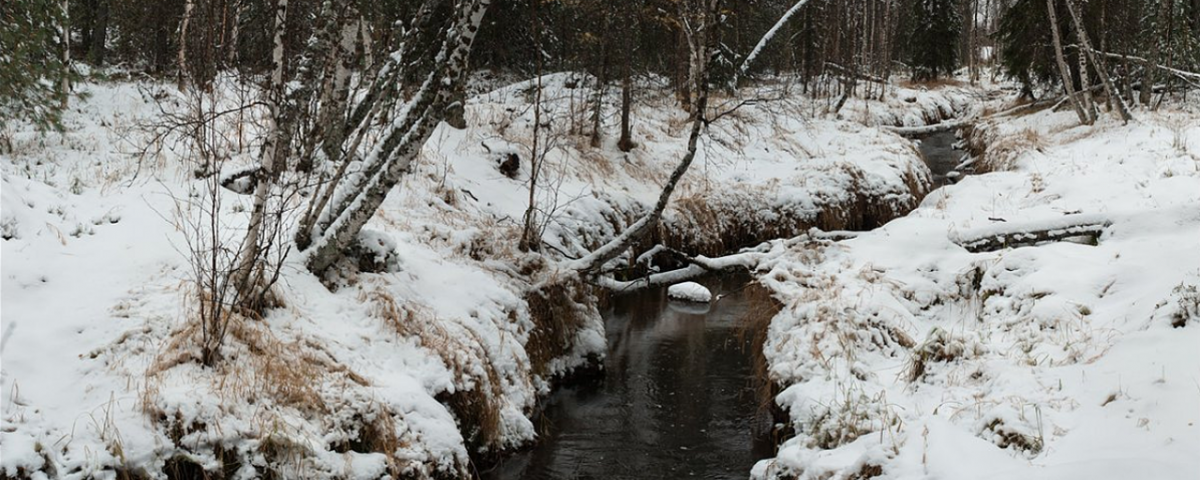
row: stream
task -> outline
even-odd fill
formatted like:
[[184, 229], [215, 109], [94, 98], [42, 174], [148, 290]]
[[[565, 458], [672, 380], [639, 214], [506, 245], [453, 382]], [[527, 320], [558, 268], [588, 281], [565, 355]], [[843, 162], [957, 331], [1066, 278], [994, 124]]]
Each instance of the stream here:
[[705, 478], [714, 479], [746, 478], [755, 461], [772, 456], [774, 445], [767, 432], [771, 423], [769, 414], [761, 411], [751, 381], [750, 340], [739, 341], [736, 328], [748, 305], [741, 291], [748, 279], [744, 276], [702, 280], [717, 295], [726, 295], [710, 306], [683, 303], [667, 299], [665, 287], [614, 298], [604, 314], [609, 347], [603, 380], [559, 388], [546, 401], [539, 427], [539, 442], [531, 449], [510, 456], [485, 473], [481, 477], [490, 480], [513, 479]]
[[[667, 300], [665, 287], [614, 298], [603, 313], [609, 348], [602, 379], [560, 387], [546, 400], [538, 420], [539, 441], [531, 448], [508, 456], [480, 475], [486, 480], [711, 478], [715, 479], [746, 479], [756, 461], [773, 456], [775, 446], [769, 434], [772, 418], [760, 406], [752, 384], [750, 340], [739, 340], [736, 326], [749, 307], [741, 291], [749, 279], [743, 275], [711, 279], [701, 282], [722, 298], [708, 306]], [[957, 169], [965, 157], [954, 132], [939, 132], [919, 138], [918, 146], [933, 175], [934, 189], [955, 182], [964, 174]]]
[[959, 139], [954, 131], [944, 131], [923, 136], [917, 139], [918, 147], [931, 171], [933, 179], [933, 189], [957, 182], [965, 174], [957, 168], [963, 161], [966, 154], [959, 146]]

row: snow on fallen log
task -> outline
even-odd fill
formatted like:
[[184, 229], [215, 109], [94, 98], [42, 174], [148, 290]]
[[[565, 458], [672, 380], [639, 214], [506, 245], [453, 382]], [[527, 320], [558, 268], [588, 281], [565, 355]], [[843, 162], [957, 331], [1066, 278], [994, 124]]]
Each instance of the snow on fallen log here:
[[1046, 242], [1060, 241], [1069, 238], [1083, 236], [1098, 238], [1112, 222], [1106, 216], [1095, 214], [1075, 214], [1051, 219], [1017, 223], [1000, 223], [958, 233], [956, 239], [952, 234], [952, 241], [974, 253], [999, 250], [1004, 248], [1022, 246], [1030, 246]]
[[673, 299], [699, 303], [707, 303], [711, 301], [712, 295], [710, 290], [696, 282], [685, 282], [672, 285], [668, 289], [668, 297]]
[[905, 137], [910, 137], [930, 134], [953, 130], [964, 127], [973, 121], [975, 117], [970, 117], [931, 125], [916, 127], [905, 127], [885, 126], [884, 129]]

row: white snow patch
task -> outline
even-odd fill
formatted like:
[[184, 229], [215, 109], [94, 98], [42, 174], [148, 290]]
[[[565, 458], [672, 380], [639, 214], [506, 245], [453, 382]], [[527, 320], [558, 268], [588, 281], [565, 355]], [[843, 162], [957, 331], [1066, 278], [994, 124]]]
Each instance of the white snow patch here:
[[698, 283], [694, 282], [685, 282], [672, 285], [668, 288], [668, 296], [673, 299], [701, 303], [707, 303], [711, 301], [712, 295], [709, 289]]

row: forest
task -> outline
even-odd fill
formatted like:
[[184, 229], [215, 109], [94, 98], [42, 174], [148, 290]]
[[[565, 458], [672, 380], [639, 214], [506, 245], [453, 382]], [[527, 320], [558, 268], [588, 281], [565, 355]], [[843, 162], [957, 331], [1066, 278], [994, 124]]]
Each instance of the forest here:
[[521, 478], [986, 479], [1192, 479], [1200, 468], [1200, 55], [1200, 0], [0, 0], [0, 419], [0, 479]]

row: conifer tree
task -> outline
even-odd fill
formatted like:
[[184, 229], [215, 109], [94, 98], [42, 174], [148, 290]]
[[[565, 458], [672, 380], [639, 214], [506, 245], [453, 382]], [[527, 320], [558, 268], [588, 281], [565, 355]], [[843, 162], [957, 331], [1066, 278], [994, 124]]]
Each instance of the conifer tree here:
[[68, 63], [61, 54], [66, 47], [65, 14], [60, 0], [8, 0], [0, 4], [0, 123], [14, 118], [29, 121], [41, 129], [61, 129], [61, 112], [67, 92], [62, 88], [72, 75]]
[[958, 64], [957, 50], [962, 29], [962, 19], [954, 0], [913, 0], [911, 4], [910, 19], [912, 27], [909, 42], [909, 61], [913, 71], [913, 78], [919, 81], [936, 80], [940, 74], [951, 74]]

